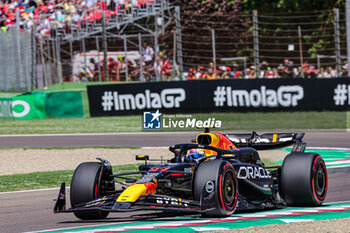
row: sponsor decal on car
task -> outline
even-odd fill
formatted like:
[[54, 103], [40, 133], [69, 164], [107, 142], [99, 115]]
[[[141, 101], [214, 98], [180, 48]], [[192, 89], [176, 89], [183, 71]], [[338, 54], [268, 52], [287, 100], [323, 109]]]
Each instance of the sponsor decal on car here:
[[156, 202], [159, 204], [166, 204], [177, 205], [188, 206], [189, 202], [181, 199], [182, 198], [175, 198], [165, 197], [161, 196], [163, 197], [158, 196], [157, 198], [156, 196]]
[[214, 182], [212, 181], [207, 181], [206, 185], [205, 186], [206, 192], [208, 193], [212, 193], [215, 189]]
[[270, 172], [261, 167], [245, 166], [241, 166], [237, 174], [237, 178], [240, 179], [245, 179], [254, 178], [252, 179], [259, 178], [271, 178], [271, 176]]

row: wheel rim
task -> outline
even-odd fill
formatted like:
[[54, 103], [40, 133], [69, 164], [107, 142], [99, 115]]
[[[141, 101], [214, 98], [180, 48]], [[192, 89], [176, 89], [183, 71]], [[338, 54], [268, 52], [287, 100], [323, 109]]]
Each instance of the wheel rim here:
[[317, 166], [317, 168], [315, 174], [315, 190], [317, 194], [317, 196], [322, 197], [325, 191], [326, 185], [326, 181], [325, 172], [323, 167], [322, 164], [319, 163]]
[[226, 172], [223, 182], [223, 189], [224, 199], [223, 197], [226, 206], [230, 208], [232, 208], [235, 202], [236, 194], [235, 186], [235, 182], [233, 176], [231, 172]]

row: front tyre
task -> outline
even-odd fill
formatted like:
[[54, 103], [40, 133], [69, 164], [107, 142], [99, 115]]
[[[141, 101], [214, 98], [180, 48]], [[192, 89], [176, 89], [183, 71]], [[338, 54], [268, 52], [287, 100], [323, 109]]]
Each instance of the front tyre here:
[[[76, 169], [73, 175], [70, 190], [70, 197], [72, 208], [76, 207], [80, 204], [88, 202], [93, 200], [99, 197], [100, 190], [99, 183], [99, 179], [101, 172], [102, 164], [98, 162], [86, 162], [80, 164]], [[102, 219], [106, 218], [109, 212], [95, 211], [90, 211], [88, 212], [74, 212], [75, 216], [83, 220]]]
[[214, 200], [215, 204], [215, 209], [214, 209], [202, 214], [205, 217], [224, 217], [232, 215], [235, 209], [237, 204], [238, 194], [238, 184], [236, 176], [234, 170], [232, 166], [229, 162], [221, 160], [214, 160], [206, 162], [202, 162], [199, 166], [196, 172], [194, 180], [194, 199], [200, 201], [203, 189], [211, 180], [215, 185], [216, 199]]
[[327, 172], [325, 164], [321, 156], [315, 153], [293, 152], [286, 157], [283, 163], [281, 173], [281, 181], [280, 186], [281, 190], [281, 194], [288, 206], [321, 206], [327, 194], [328, 183]]

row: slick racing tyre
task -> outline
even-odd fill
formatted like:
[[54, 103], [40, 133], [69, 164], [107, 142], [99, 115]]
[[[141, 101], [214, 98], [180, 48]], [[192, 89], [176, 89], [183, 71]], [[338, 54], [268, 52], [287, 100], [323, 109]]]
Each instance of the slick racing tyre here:
[[[102, 164], [98, 162], [86, 162], [80, 164], [76, 169], [73, 175], [70, 190], [70, 197], [72, 208], [76, 207], [80, 204], [88, 202], [95, 199], [99, 197], [100, 188], [98, 184], [99, 178], [101, 172]], [[87, 212], [74, 212], [75, 216], [83, 220], [102, 219], [106, 218], [109, 212], [95, 211], [89, 211]]]
[[326, 166], [321, 156], [317, 154], [313, 153], [294, 152], [286, 156], [283, 163], [281, 173], [281, 183], [280, 181], [281, 195], [288, 206], [321, 206], [327, 194], [328, 183]]
[[212, 203], [214, 207], [213, 209], [209, 211], [202, 214], [205, 217], [224, 217], [232, 215], [235, 209], [237, 204], [238, 194], [238, 184], [236, 176], [234, 170], [232, 166], [229, 162], [221, 160], [211, 160], [213, 161], [202, 162], [199, 166], [197, 170], [194, 179], [193, 188], [194, 200], [200, 201], [203, 190], [206, 189], [206, 192], [215, 192], [215, 197]]

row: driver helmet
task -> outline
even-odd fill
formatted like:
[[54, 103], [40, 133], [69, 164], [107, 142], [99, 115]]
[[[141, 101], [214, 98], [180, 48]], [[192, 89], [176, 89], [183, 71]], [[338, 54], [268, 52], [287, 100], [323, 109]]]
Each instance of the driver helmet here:
[[186, 157], [190, 160], [198, 159], [205, 156], [205, 151], [201, 149], [202, 150], [195, 149], [192, 149], [188, 150], [188, 151], [186, 155]]

